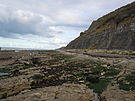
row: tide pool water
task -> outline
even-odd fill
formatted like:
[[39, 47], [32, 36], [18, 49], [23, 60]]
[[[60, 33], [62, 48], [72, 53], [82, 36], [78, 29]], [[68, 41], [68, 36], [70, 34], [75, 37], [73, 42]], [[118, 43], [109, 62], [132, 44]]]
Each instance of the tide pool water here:
[[0, 76], [8, 76], [9, 74], [10, 73], [6, 73], [0, 72]]

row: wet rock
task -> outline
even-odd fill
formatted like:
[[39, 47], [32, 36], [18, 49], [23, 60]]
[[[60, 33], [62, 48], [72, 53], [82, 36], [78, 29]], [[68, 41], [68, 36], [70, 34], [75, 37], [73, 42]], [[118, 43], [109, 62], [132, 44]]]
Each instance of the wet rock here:
[[0, 99], [5, 99], [7, 97], [7, 93], [4, 93], [0, 95]]
[[41, 87], [44, 79], [43, 75], [39, 74], [34, 74], [36, 75], [31, 76], [29, 80], [31, 88], [34, 88]]
[[11, 76], [17, 76], [21, 74], [19, 70], [20, 69], [16, 69], [11, 71]]
[[41, 63], [41, 59], [37, 57], [35, 57], [31, 59], [32, 63], [35, 65], [39, 65]]
[[95, 75], [88, 75], [86, 78], [86, 80], [92, 83], [97, 83], [99, 80], [99, 76]]

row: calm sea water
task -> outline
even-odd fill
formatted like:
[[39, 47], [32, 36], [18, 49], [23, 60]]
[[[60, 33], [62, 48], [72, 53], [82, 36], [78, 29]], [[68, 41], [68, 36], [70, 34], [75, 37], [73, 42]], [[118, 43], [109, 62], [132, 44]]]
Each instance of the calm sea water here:
[[27, 50], [27, 48], [19, 48], [7, 47], [1, 47], [1, 50]]
[[0, 47], [2, 51], [3, 50], [41, 50], [43, 49], [39, 49], [29, 48], [20, 48], [8, 47]]

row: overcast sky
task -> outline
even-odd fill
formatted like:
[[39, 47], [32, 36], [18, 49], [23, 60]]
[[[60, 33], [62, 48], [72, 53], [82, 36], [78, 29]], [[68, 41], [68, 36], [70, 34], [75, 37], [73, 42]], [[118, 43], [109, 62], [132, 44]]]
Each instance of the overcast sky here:
[[49, 49], [54, 49], [58, 48], [62, 46], [66, 46], [69, 42], [77, 37], [78, 37], [80, 32], [86, 30], [90, 25], [92, 21], [120, 7], [129, 3], [133, 2], [135, 0], [0, 0], [0, 46], [3, 47], [13, 47], [28, 48]]

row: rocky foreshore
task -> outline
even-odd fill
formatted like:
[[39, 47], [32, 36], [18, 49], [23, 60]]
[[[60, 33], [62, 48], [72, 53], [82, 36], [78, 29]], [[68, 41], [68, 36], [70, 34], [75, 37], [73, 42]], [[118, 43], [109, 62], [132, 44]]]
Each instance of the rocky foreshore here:
[[[86, 54], [78, 54], [78, 51], [74, 50], [70, 51], [30, 51], [8, 52], [3, 53], [12, 56], [8, 59], [0, 60], [1, 65], [0, 66], [0, 73], [9, 73], [6, 75], [0, 76], [0, 101], [19, 101], [17, 100], [24, 101], [125, 101], [134, 101], [135, 97], [135, 85], [134, 87], [135, 65], [134, 58], [129, 59], [124, 57], [115, 58], [105, 57], [93, 57]], [[83, 53], [81, 49], [80, 53]]]

